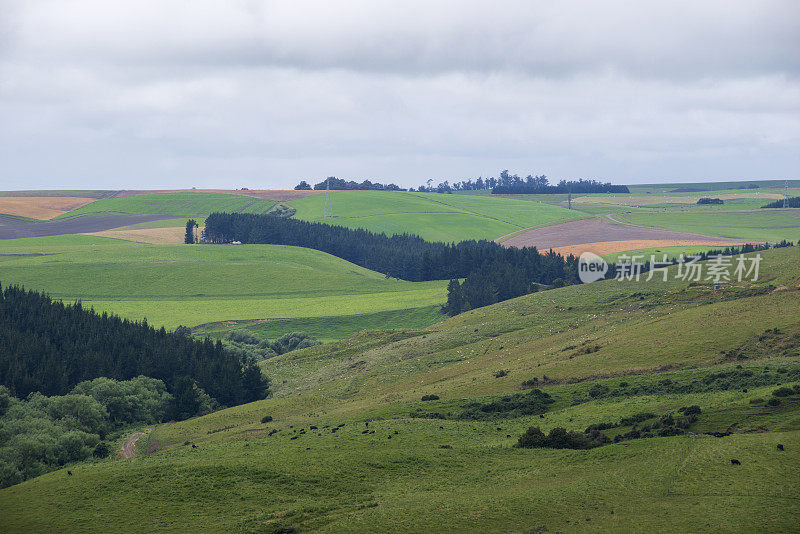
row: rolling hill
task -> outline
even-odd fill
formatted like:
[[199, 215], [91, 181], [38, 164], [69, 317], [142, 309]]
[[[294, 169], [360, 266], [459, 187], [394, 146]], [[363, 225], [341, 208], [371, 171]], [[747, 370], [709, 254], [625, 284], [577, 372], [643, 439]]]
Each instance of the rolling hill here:
[[[8, 531], [51, 530], [181, 530], [271, 532], [438, 531], [570, 532], [673, 531], [785, 532], [794, 530], [800, 507], [800, 483], [792, 468], [800, 463], [800, 395], [791, 393], [800, 380], [800, 322], [791, 311], [800, 305], [796, 247], [763, 252], [760, 281], [728, 284], [715, 291], [709, 283], [609, 281], [545, 291], [465, 313], [421, 330], [359, 333], [343, 341], [288, 353], [261, 363], [277, 388], [275, 397], [186, 421], [149, 427], [138, 447], [140, 458], [112, 459], [71, 466], [71, 477], [63, 469], [0, 491], [0, 511]], [[600, 425], [613, 442], [587, 450], [513, 447], [529, 426], [582, 432], [589, 425]], [[527, 393], [522, 384], [534, 384], [554, 400], [541, 416], [506, 413], [501, 407]], [[697, 415], [684, 434], [661, 431], [691, 406]], [[94, 517], [87, 519], [82, 504], [90, 499]], [[657, 436], [637, 439], [635, 431]]]

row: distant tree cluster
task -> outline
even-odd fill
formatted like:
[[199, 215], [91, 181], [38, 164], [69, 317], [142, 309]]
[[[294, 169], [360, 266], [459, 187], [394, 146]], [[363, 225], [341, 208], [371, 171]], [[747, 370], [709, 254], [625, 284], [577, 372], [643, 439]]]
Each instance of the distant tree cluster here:
[[197, 241], [195, 237], [195, 230], [198, 226], [197, 222], [193, 219], [189, 219], [186, 224], [185, 231], [185, 239], [184, 244], [193, 244]]
[[457, 191], [490, 190], [494, 194], [564, 194], [571, 193], [575, 194], [598, 193], [629, 193], [627, 186], [610, 184], [592, 180], [586, 180], [570, 181], [562, 180], [556, 185], [549, 185], [549, 179], [544, 175], [529, 175], [523, 178], [515, 174], [510, 174], [508, 170], [503, 170], [498, 178], [491, 177], [487, 178], [480, 177], [475, 180], [470, 179], [451, 183], [447, 181], [442, 182], [437, 185], [432, 185], [433, 180], [429, 180], [427, 185], [421, 185], [416, 191], [426, 192], [451, 193]]
[[[793, 197], [788, 199], [787, 203], [787, 207], [792, 208], [800, 208], [800, 197]], [[767, 204], [761, 207], [764, 208], [784, 208], [784, 200], [782, 199]]]
[[[383, 184], [366, 180], [360, 183], [353, 181], [349, 181], [333, 177], [329, 177], [313, 186], [313, 190], [323, 190], [327, 189], [336, 190], [376, 190], [399, 191], [405, 191], [406, 189], [401, 188], [395, 184]], [[310, 184], [303, 180], [293, 189], [298, 190], [311, 190], [312, 188]]]
[[697, 204], [700, 205], [720, 205], [724, 204], [724, 200], [717, 198], [703, 197], [699, 199], [698, 198]]
[[[212, 213], [206, 220], [205, 239], [213, 243], [228, 243], [232, 242], [292, 245], [320, 250], [389, 276], [411, 281], [441, 280], [450, 279], [451, 296], [445, 310], [452, 315], [535, 291], [539, 284], [558, 285], [577, 283], [577, 259], [571, 255], [566, 258], [551, 251], [545, 254], [539, 253], [536, 248], [507, 248], [490, 241], [465, 241], [454, 244], [428, 242], [417, 236], [407, 234], [388, 236], [363, 230], [254, 214], [232, 213]], [[458, 278], [465, 278], [464, 283], [459, 283]]]
[[264, 338], [254, 332], [244, 329], [227, 332], [222, 339], [223, 346], [228, 350], [237, 354], [241, 361], [251, 364], [288, 352], [321, 344], [317, 339], [304, 332], [294, 332], [288, 333], [272, 341]]
[[0, 383], [10, 389], [13, 395], [22, 398], [37, 391], [47, 395], [62, 395], [81, 382], [101, 377], [127, 380], [142, 375], [163, 381], [167, 389], [183, 407], [174, 418], [191, 417], [201, 412], [207, 397], [219, 404], [230, 406], [265, 398], [268, 393], [268, 381], [255, 366], [243, 364], [234, 353], [225, 350], [221, 342], [214, 343], [208, 339], [197, 341], [179, 333], [168, 333], [163, 328], [156, 330], [145, 321], [137, 322], [84, 309], [79, 302], [72, 305], [66, 305], [37, 292], [10, 286], [0, 290]]

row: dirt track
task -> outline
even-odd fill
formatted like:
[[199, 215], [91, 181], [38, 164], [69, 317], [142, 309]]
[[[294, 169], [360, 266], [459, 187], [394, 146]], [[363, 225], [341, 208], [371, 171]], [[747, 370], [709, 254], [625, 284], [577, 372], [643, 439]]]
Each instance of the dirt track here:
[[0, 239], [8, 239], [97, 232], [108, 230], [138, 223], [172, 218], [164, 215], [95, 214], [78, 217], [47, 221], [29, 221], [0, 216]]
[[123, 444], [121, 450], [123, 458], [132, 458], [136, 456], [136, 443], [139, 439], [145, 435], [145, 434], [141, 432], [137, 432], [128, 437]]
[[659, 241], [661, 246], [668, 246], [667, 242], [702, 242], [703, 244], [726, 245], [741, 243], [741, 240], [716, 237], [704, 235], [615, 224], [603, 219], [584, 219], [582, 220], [553, 225], [528, 231], [502, 242], [503, 246], [514, 247], [535, 246], [541, 250], [555, 249], [585, 244], [597, 245], [604, 242], [637, 241]]

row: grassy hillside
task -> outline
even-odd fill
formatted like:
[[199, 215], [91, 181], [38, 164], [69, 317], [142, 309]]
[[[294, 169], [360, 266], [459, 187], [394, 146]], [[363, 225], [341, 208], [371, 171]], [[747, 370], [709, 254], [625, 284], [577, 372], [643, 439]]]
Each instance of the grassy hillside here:
[[62, 216], [67, 217], [99, 212], [109, 212], [139, 214], [162, 214], [166, 216], [185, 217], [192, 217], [205, 216], [214, 211], [223, 211], [253, 213], [265, 213], [277, 203], [273, 201], [234, 195], [214, 193], [175, 192], [177, 193], [160, 193], [98, 200]]
[[[728, 284], [716, 292], [708, 283], [609, 281], [542, 292], [463, 314], [421, 330], [361, 333], [340, 342], [289, 353], [262, 363], [276, 387], [276, 397], [190, 420], [151, 427], [139, 450], [162, 449], [152, 455], [71, 466], [72, 476], [61, 470], [0, 491], [0, 513], [8, 531], [182, 530], [264, 532], [308, 531], [483, 532], [786, 532], [795, 530], [800, 507], [800, 418], [800, 395], [789, 395], [775, 405], [766, 402], [779, 385], [797, 385], [800, 372], [800, 321], [788, 311], [800, 307], [800, 278], [796, 247], [763, 252], [762, 279], [755, 283]], [[648, 412], [658, 417], [695, 404], [703, 411], [689, 428], [696, 435], [633, 439], [588, 450], [514, 449], [517, 437], [532, 425], [581, 431], [588, 426]], [[522, 382], [534, 379], [555, 401], [544, 415], [470, 420], [458, 415], [471, 403], [491, 403], [521, 391]], [[631, 425], [607, 429], [609, 436], [633, 430]], [[439, 400], [421, 402], [425, 394], [438, 394]], [[732, 433], [717, 439], [703, 432]], [[261, 424], [264, 415], [275, 419]]]
[[302, 248], [265, 245], [230, 246], [144, 245], [91, 236], [60, 236], [0, 241], [0, 281], [46, 291], [53, 297], [71, 301], [79, 299], [99, 311], [109, 311], [134, 319], [147, 317], [150, 324], [172, 328], [180, 324], [191, 326], [215, 321], [256, 319], [321, 317], [362, 314], [434, 306], [443, 302], [446, 282], [413, 283], [392, 279], [321, 252]]
[[[493, 239], [520, 229], [583, 216], [560, 207], [543, 203], [485, 196], [455, 195], [423, 193], [370, 191], [338, 191], [331, 194], [334, 216], [327, 223], [391, 234], [398, 233], [414, 233], [428, 240], [441, 241], [457, 241], [469, 239]], [[323, 194], [295, 200], [288, 203], [298, 210], [294, 217], [312, 221], [321, 220], [325, 199]]]

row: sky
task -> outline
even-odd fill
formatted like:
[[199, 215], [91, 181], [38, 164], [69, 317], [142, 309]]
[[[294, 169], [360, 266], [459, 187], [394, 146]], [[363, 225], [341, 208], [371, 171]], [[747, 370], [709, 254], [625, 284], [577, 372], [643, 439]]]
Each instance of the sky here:
[[0, 190], [35, 189], [291, 188], [301, 180], [317, 183], [327, 176], [416, 186], [425, 182], [495, 176], [504, 168], [521, 175], [545, 174], [553, 180], [585, 178], [629, 184], [641, 183], [800, 178], [800, 2], [763, 0], [579, 1], [331, 1], [0, 0]]

